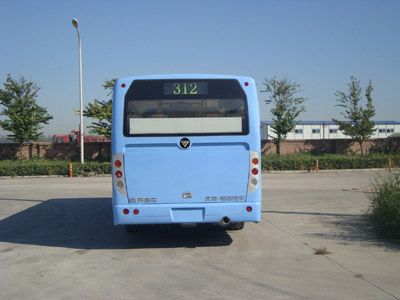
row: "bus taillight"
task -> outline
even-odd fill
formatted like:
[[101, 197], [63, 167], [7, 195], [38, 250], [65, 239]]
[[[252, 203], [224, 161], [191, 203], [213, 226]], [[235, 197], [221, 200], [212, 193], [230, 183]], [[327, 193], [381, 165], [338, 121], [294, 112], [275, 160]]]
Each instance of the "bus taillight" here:
[[116, 168], [120, 168], [122, 166], [122, 162], [119, 160], [115, 160], [114, 165]]
[[122, 189], [123, 187], [124, 189], [124, 185], [122, 181], [117, 181], [117, 184], [116, 184], [118, 188]]
[[258, 152], [254, 151], [250, 151], [250, 170], [248, 187], [248, 191], [250, 192], [254, 192], [257, 188], [259, 185], [260, 167], [261, 169], [260, 162], [260, 155]]
[[114, 188], [119, 192], [124, 195], [127, 195], [127, 191], [126, 189], [124, 171], [125, 173], [123, 161], [123, 155], [122, 153], [118, 153], [113, 155], [113, 175]]

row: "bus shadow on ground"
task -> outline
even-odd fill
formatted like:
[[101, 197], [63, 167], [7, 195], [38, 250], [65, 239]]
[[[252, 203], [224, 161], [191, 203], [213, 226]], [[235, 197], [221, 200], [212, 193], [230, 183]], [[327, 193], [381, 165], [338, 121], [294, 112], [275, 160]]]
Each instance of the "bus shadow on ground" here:
[[345, 215], [332, 218], [325, 218], [322, 222], [324, 228], [330, 228], [329, 232], [315, 233], [313, 235], [319, 238], [334, 240], [336, 240], [345, 245], [357, 243], [361, 244], [364, 246], [375, 246], [382, 247], [388, 250], [400, 250], [400, 240], [384, 238], [377, 234], [367, 216], [361, 214], [359, 215]]
[[352, 214], [329, 212], [307, 211], [280, 211], [266, 210], [262, 213], [269, 214], [275, 214], [284, 216], [290, 218], [291, 216], [308, 217], [313, 217], [316, 224], [320, 224], [320, 231], [306, 234], [308, 236], [315, 237], [321, 239], [335, 240], [341, 244], [345, 245], [357, 243], [366, 246], [374, 246], [383, 247], [389, 250], [400, 250], [400, 240], [392, 239], [387, 239], [379, 237], [373, 228], [367, 216], [360, 214]]
[[111, 198], [63, 198], [48, 200], [10, 216], [0, 221], [0, 242], [81, 249], [128, 249], [151, 248], [167, 248], [188, 247], [186, 248], [221, 246], [229, 246], [232, 242], [230, 235], [225, 231], [214, 226], [206, 226], [169, 230], [162, 226], [139, 231], [134, 233], [127, 233], [123, 227], [113, 225]]

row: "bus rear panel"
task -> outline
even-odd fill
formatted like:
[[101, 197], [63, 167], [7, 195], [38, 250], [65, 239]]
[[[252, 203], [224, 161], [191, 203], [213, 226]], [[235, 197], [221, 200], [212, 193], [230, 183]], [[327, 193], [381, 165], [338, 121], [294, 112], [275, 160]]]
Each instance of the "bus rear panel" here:
[[254, 81], [248, 77], [204, 75], [157, 76], [123, 78], [117, 81], [114, 92], [113, 109], [112, 151], [113, 171], [113, 202], [114, 224], [218, 223], [222, 221], [237, 222], [261, 221], [261, 171], [259, 109]]

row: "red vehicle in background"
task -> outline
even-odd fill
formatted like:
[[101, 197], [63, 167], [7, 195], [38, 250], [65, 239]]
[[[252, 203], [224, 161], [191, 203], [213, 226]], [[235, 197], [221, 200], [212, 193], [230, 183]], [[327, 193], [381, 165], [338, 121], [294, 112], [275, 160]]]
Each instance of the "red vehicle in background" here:
[[[52, 136], [52, 142], [55, 143], [79, 143], [80, 141], [80, 135], [78, 130], [74, 130], [67, 134], [56, 134]], [[85, 135], [84, 138], [84, 142], [86, 143], [105, 142], [109, 142], [111, 141], [109, 137], [96, 135]]]

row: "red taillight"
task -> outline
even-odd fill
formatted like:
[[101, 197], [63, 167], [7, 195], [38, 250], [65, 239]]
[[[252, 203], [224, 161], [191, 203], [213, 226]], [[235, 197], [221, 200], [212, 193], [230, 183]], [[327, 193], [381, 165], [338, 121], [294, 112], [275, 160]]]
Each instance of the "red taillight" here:
[[125, 82], [124, 84], [123, 82], [121, 85], [122, 88], [125, 88], [126, 86]]
[[255, 158], [252, 159], [252, 163], [255, 165], [258, 165], [259, 161], [259, 159], [255, 157]]
[[244, 85], [247, 86], [250, 84], [247, 82], [245, 82]]
[[252, 174], [254, 175], [258, 175], [259, 171], [257, 168], [253, 168], [251, 171]]
[[123, 163], [119, 160], [117, 160], [114, 162], [114, 166], [117, 168], [120, 168], [122, 164]]
[[139, 209], [134, 209], [133, 212], [134, 215], [138, 215], [139, 213]]
[[115, 175], [117, 178], [121, 178], [122, 176], [122, 172], [121, 171], [117, 171], [116, 170]]
[[129, 215], [129, 209], [125, 208], [124, 210], [123, 208], [123, 214], [127, 215], [128, 213]]
[[252, 211], [252, 207], [251, 206], [247, 206], [246, 209], [247, 212], [251, 212]]

